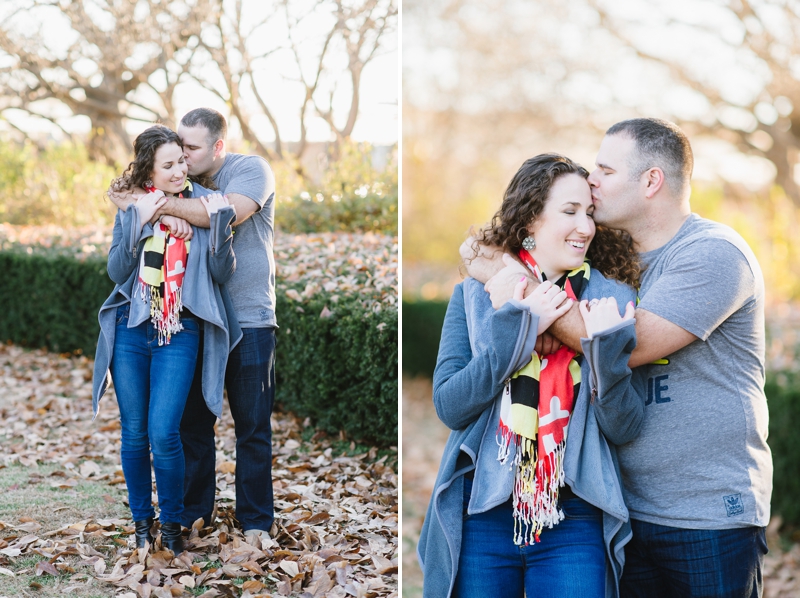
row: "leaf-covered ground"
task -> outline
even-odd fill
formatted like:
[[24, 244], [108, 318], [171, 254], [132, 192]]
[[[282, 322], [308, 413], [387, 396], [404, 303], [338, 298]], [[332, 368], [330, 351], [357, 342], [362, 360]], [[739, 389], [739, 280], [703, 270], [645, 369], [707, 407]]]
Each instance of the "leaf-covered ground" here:
[[[404, 378], [402, 386], [403, 435], [402, 442], [402, 487], [403, 507], [402, 552], [403, 577], [402, 592], [404, 598], [415, 598], [422, 595], [422, 575], [417, 563], [415, 551], [420, 529], [434, 484], [439, 462], [449, 431], [437, 418], [432, 402], [432, 392], [430, 380], [419, 378], [412, 379]], [[780, 519], [774, 516], [767, 533], [770, 552], [765, 558], [764, 577], [764, 598], [797, 598], [800, 594], [800, 544], [787, 544], [779, 538]]]
[[398, 595], [398, 517], [396, 453], [381, 455], [374, 449], [355, 447], [316, 432], [286, 413], [273, 416], [273, 471], [277, 522], [261, 546], [247, 545], [233, 517], [235, 445], [232, 423], [227, 409], [217, 427], [217, 517], [211, 526], [193, 528], [187, 538], [188, 551], [176, 557], [160, 549], [160, 540], [148, 555], [132, 549], [133, 532], [119, 460], [119, 422], [113, 389], [104, 397], [98, 418], [91, 422], [91, 361], [84, 357], [67, 357], [0, 345], [0, 561], [0, 598], [16, 596], [66, 597], [101, 597], [236, 596], [365, 597]]

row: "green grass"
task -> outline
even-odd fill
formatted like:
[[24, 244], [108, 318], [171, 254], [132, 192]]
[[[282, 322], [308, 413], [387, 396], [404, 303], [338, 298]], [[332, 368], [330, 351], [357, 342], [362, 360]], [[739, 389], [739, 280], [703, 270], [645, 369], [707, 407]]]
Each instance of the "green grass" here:
[[[0, 469], [0, 520], [9, 526], [20, 525], [20, 517], [30, 517], [42, 525], [37, 536], [86, 519], [129, 518], [129, 510], [123, 501], [127, 494], [119, 485], [111, 486], [104, 480], [81, 479], [77, 485], [68, 489], [52, 488], [51, 482], [67, 479], [52, 473], [66, 471], [61, 465], [47, 464], [30, 467], [14, 464]], [[91, 575], [79, 556], [67, 556], [60, 560], [75, 569], [75, 573], [64, 572], [57, 576], [45, 574], [36, 576], [36, 563], [47, 559], [39, 555], [28, 555], [10, 559], [2, 566], [16, 573], [14, 577], [3, 575], [0, 579], [0, 596], [14, 598], [34, 595], [40, 598], [107, 598], [116, 594], [113, 587], [99, 582]], [[109, 552], [102, 546], [113, 543], [112, 538], [88, 535], [85, 540], [101, 552]], [[0, 539], [25, 534], [8, 527], [0, 533]], [[102, 474], [114, 472], [115, 466], [106, 463], [100, 463]], [[109, 503], [104, 498], [108, 494], [115, 502]]]
[[[0, 520], [13, 525], [18, 523], [20, 517], [30, 517], [42, 524], [44, 528], [56, 529], [67, 524], [85, 520], [89, 514], [96, 519], [111, 518], [125, 518], [130, 516], [129, 508], [123, 502], [127, 495], [120, 485], [111, 486], [104, 480], [81, 479], [75, 487], [64, 489], [51, 487], [52, 482], [63, 481], [68, 478], [52, 474], [65, 471], [63, 467], [53, 464], [39, 465], [36, 469], [15, 464], [0, 470]], [[115, 467], [100, 465], [103, 474], [112, 472]], [[115, 502], [109, 503], [103, 497], [109, 495]]]

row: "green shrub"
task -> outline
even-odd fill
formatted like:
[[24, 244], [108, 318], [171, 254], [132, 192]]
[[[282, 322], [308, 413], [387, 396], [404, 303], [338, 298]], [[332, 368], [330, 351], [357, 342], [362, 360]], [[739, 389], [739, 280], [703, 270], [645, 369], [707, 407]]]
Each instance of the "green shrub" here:
[[[287, 409], [303, 417], [310, 417], [317, 427], [332, 432], [344, 429], [357, 439], [386, 446], [397, 445], [398, 381], [398, 323], [396, 310], [384, 309], [377, 313], [366, 311], [356, 301], [332, 303], [323, 295], [301, 305], [279, 294], [277, 308], [279, 321], [277, 401]], [[326, 306], [332, 314], [328, 317], [319, 317]]]
[[774, 470], [772, 509], [773, 514], [780, 514], [786, 524], [795, 529], [800, 527], [800, 503], [796, 500], [800, 493], [800, 476], [798, 475], [800, 459], [800, 435], [797, 430], [800, 426], [800, 373], [792, 372], [768, 372], [765, 390], [767, 396], [770, 417], [768, 442], [772, 451]]
[[66, 142], [58, 144], [52, 143], [41, 149], [29, 141], [20, 143], [0, 138], [0, 164], [4, 165], [0, 171], [0, 222], [29, 225], [46, 224], [58, 224], [62, 226], [75, 226], [93, 224], [104, 226], [112, 224], [116, 209], [105, 196], [105, 192], [115, 173], [109, 166], [91, 161], [83, 145]]
[[391, 235], [397, 235], [397, 188], [389, 195], [381, 195], [371, 192], [365, 193], [363, 197], [356, 195], [337, 196], [331, 197], [317, 192], [313, 197], [305, 191], [299, 196], [282, 199], [276, 211], [276, 225], [282, 232], [305, 233], [313, 233], [321, 231], [334, 232], [357, 232], [373, 231]]
[[57, 352], [77, 352], [94, 356], [99, 330], [97, 316], [99, 308], [114, 286], [106, 273], [106, 261], [94, 258], [82, 262], [62, 255], [49, 256], [31, 255], [15, 252], [0, 252], [0, 294], [3, 298], [3, 305], [0, 311], [0, 338], [26, 347], [45, 348]]
[[418, 375], [432, 377], [436, 363], [442, 327], [448, 303], [447, 301], [408, 301], [404, 300], [402, 304], [403, 316], [403, 372], [412, 376]]
[[[277, 401], [288, 410], [311, 419], [316, 426], [331, 432], [345, 431], [349, 437], [386, 446], [397, 446], [397, 309], [384, 309], [376, 313], [364, 309], [360, 297], [335, 302], [322, 292], [306, 303], [294, 302], [279, 292], [277, 307], [279, 325], [276, 357]], [[94, 355], [99, 332], [98, 309], [114, 287], [106, 273], [105, 259], [91, 258], [82, 261], [62, 255], [28, 254], [22, 251], [1, 251], [0, 256], [0, 294], [3, 298], [3, 308], [0, 312], [0, 340], [13, 342], [22, 346]], [[333, 314], [323, 319], [319, 315], [326, 303]]]
[[371, 161], [372, 149], [371, 144], [348, 141], [340, 145], [337, 159], [330, 158], [319, 183], [309, 183], [292, 176], [286, 164], [274, 164], [278, 180], [276, 211], [276, 227], [285, 232], [303, 233], [332, 232], [365, 232], [370, 231], [395, 236], [398, 230], [398, 176], [396, 147], [384, 169], [376, 169]]

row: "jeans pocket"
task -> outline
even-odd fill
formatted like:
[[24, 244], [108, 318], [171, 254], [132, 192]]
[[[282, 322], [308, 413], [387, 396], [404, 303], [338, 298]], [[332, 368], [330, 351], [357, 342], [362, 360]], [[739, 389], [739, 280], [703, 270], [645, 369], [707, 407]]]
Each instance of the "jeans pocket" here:
[[573, 497], [562, 501], [560, 505], [566, 519], [581, 520], [591, 520], [600, 519], [602, 515], [600, 509], [577, 497]]
[[185, 317], [181, 319], [181, 323], [183, 327], [183, 331], [188, 332], [192, 334], [199, 334], [200, 328], [200, 324], [199, 320], [193, 317]]
[[119, 325], [127, 321], [129, 317], [130, 304], [119, 305], [116, 311], [116, 324]]

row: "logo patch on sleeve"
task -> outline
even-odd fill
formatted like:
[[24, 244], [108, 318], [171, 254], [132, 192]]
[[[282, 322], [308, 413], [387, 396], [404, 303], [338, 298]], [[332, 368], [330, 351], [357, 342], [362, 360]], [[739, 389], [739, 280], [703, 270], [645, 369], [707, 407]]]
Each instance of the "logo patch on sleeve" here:
[[741, 497], [741, 494], [734, 494], [734, 495], [723, 496], [728, 517], [744, 514], [744, 508]]

